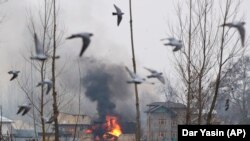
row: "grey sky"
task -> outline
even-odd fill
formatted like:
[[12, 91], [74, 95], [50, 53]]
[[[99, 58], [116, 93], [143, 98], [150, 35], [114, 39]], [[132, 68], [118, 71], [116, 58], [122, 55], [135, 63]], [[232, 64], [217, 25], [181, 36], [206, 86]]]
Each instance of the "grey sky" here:
[[[64, 38], [74, 33], [85, 31], [94, 33], [90, 46], [83, 56], [92, 57], [112, 63], [126, 65], [132, 68], [130, 41], [128, 0], [60, 0], [60, 15], [59, 19], [60, 29], [64, 29]], [[144, 66], [160, 70], [166, 72], [169, 76], [172, 74], [173, 68], [169, 67], [172, 63], [172, 49], [168, 47], [163, 46], [159, 39], [166, 37], [168, 30], [167, 23], [171, 23], [172, 15], [175, 14], [173, 4], [175, 0], [133, 0], [134, 33], [135, 37], [135, 48], [137, 63], [139, 73], [145, 74], [148, 72], [142, 68]], [[27, 30], [27, 10], [30, 9], [35, 15], [42, 0], [8, 0], [10, 1], [0, 6], [0, 11], [6, 16], [4, 21], [0, 26], [0, 78], [0, 103], [2, 103], [10, 105], [12, 97], [22, 93], [18, 90], [15, 90], [17, 86], [14, 82], [9, 82], [10, 76], [6, 73], [11, 69], [22, 69], [30, 65], [23, 59], [22, 55], [29, 57], [30, 53], [26, 51], [32, 47], [31, 36]], [[71, 67], [70, 61], [76, 61], [80, 52], [81, 40], [70, 40], [65, 42], [59, 49], [59, 53], [62, 57], [62, 62], [67, 60], [69, 63], [67, 67]], [[115, 4], [122, 9], [125, 14], [122, 22], [118, 28], [116, 25], [116, 17], [112, 16], [112, 12], [115, 10], [112, 4]], [[248, 7], [250, 4], [250, 0], [243, 0], [242, 9], [241, 9], [245, 14], [247, 31], [250, 31], [250, 18], [248, 18], [250, 12]], [[157, 91], [151, 86], [147, 86], [155, 92]], [[162, 97], [157, 94], [156, 98], [161, 99]], [[17, 101], [19, 97], [15, 100]]]

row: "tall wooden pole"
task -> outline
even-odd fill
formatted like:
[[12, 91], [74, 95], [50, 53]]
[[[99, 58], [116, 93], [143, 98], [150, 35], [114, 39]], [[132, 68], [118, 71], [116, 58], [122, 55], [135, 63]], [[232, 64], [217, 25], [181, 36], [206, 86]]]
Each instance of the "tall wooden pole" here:
[[55, 59], [56, 53], [56, 24], [57, 26], [56, 19], [56, 0], [53, 0], [53, 22], [54, 20], [53, 24], [54, 28], [53, 29], [53, 49], [52, 66], [52, 74], [53, 90], [53, 94], [52, 92], [53, 98], [53, 108], [54, 120], [55, 136], [55, 141], [59, 141], [59, 135], [58, 120], [57, 115], [58, 117], [59, 110], [58, 112], [57, 97], [57, 93], [55, 87], [56, 83], [54, 82], [56, 82], [55, 77], [55, 61], [56, 57]]
[[[135, 86], [135, 96], [136, 104], [135, 102], [136, 108], [136, 141], [140, 141], [141, 133], [140, 129], [141, 131], [140, 115], [139, 97], [138, 92], [138, 88], [136, 83]], [[132, 9], [132, 4], [131, 0], [129, 0], [130, 17], [130, 29], [131, 41], [132, 55], [133, 69], [135, 74], [136, 72], [136, 60], [135, 56], [134, 43], [133, 30], [133, 26]]]
[[0, 109], [1, 111], [0, 112], [1, 116], [1, 120], [0, 123], [1, 121], [0, 130], [0, 140], [2, 140], [2, 105], [0, 105]]
[[188, 86], [187, 101], [186, 119], [186, 124], [190, 124], [190, 118], [191, 110], [190, 112], [191, 106], [190, 108], [191, 104], [191, 63], [190, 65], [191, 61], [191, 49], [192, 33], [192, 0], [190, 0], [189, 15], [190, 13], [189, 22], [189, 34], [188, 49], [188, 65], [187, 63], [188, 67], [187, 65], [188, 69]]

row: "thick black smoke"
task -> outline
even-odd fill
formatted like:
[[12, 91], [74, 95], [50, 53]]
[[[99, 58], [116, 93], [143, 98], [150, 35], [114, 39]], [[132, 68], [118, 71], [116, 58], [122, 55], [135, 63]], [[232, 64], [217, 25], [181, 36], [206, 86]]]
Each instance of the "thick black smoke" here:
[[[85, 94], [91, 101], [96, 102], [97, 102], [97, 110], [99, 117], [100, 120], [104, 120], [107, 114], [117, 114], [122, 116], [122, 118], [129, 119], [133, 118], [134, 114], [133, 110], [129, 111], [131, 113], [124, 112], [132, 109], [131, 106], [131, 101], [133, 98], [133, 94], [130, 90], [130, 85], [126, 83], [126, 79], [127, 81], [129, 79], [127, 73], [124, 68], [124, 66], [109, 64], [100, 63], [92, 60], [91, 67], [88, 68], [86, 74], [82, 79], [82, 83], [84, 88], [86, 89]], [[124, 105], [126, 109], [121, 109], [117, 110], [116, 104], [118, 103]]]
[[100, 69], [101, 70], [93, 70], [88, 72], [86, 76], [83, 80], [83, 85], [86, 89], [85, 95], [92, 101], [96, 101], [97, 103], [97, 110], [100, 118], [106, 118], [104, 117], [108, 114], [114, 114], [115, 106], [114, 102], [111, 101], [112, 93], [109, 87], [109, 82], [112, 82], [113, 77], [109, 74]]

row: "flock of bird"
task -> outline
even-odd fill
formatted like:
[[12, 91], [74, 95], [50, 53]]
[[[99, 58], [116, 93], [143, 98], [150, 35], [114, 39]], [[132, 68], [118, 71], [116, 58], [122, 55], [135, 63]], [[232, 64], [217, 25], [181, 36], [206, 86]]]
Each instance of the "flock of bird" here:
[[[222, 27], [226, 26], [230, 28], [236, 28], [238, 31], [240, 36], [242, 47], [246, 46], [245, 45], [245, 26], [244, 28], [245, 22], [232, 22], [230, 23], [226, 23], [219, 26]], [[166, 46], [171, 46], [176, 47], [173, 50], [173, 52], [179, 51], [183, 46], [183, 44], [182, 40], [179, 40], [175, 38], [172, 37], [168, 38], [161, 39], [161, 41], [166, 40], [170, 41], [169, 42], [164, 44]]]
[[[238, 30], [241, 40], [242, 47], [244, 47], [245, 37], [245, 27], [244, 29], [245, 22], [233, 22], [231, 23], [227, 23], [220, 25], [221, 27], [226, 26], [230, 28], [236, 28]], [[183, 47], [183, 41], [175, 38], [174, 37], [171, 37], [167, 38], [161, 39], [161, 41], [167, 40], [170, 42], [163, 44], [166, 46], [170, 46], [174, 47], [173, 52], [176, 52], [182, 49]], [[146, 79], [140, 77], [136, 74], [132, 72], [126, 67], [126, 69], [130, 75], [132, 79], [133, 80], [128, 81], [128, 83], [133, 83], [140, 84], [147, 81], [146, 80]], [[161, 82], [164, 84], [165, 83], [164, 79], [162, 75], [164, 73], [158, 72], [158, 71], [147, 68], [144, 69], [149, 70], [147, 71], [151, 72], [151, 75], [147, 76], [147, 78], [156, 78]], [[150, 83], [153, 84], [155, 83]]]
[[[34, 34], [35, 52], [35, 56], [29, 58], [33, 60], [44, 61], [52, 57], [45, 53], [44, 49], [37, 36], [35, 32]], [[79, 56], [81, 57], [88, 47], [90, 45], [91, 39], [90, 39], [93, 35], [92, 33], [84, 32], [82, 33], [73, 34], [69, 37], [65, 39], [69, 39], [80, 38], [82, 39], [82, 47]], [[226, 26], [232, 28], [236, 28], [238, 31], [240, 35], [242, 45], [244, 48], [245, 34], [245, 30], [244, 26], [245, 22], [234, 22], [230, 23], [226, 23], [220, 26]], [[163, 39], [160, 40], [167, 40], [170, 42], [163, 44], [166, 46], [170, 46], [174, 47], [173, 52], [180, 51], [183, 47], [183, 41], [172, 37], [169, 38]], [[139, 84], [143, 83], [147, 83], [154, 84], [154, 83], [149, 82], [144, 78], [142, 78], [138, 75], [129, 70], [126, 66], [125, 68], [126, 70], [129, 74], [132, 80], [128, 80], [127, 83]], [[154, 78], [158, 79], [161, 83], [165, 84], [165, 79], [164, 81], [163, 73], [149, 68], [144, 68], [151, 73], [146, 77], [148, 78]], [[22, 116], [26, 115], [30, 110], [33, 104], [29, 103], [27, 104], [19, 105], [19, 110], [18, 108], [17, 114], [23, 113], [22, 114]], [[46, 94], [49, 94], [53, 85], [53, 82], [49, 79], [45, 79], [39, 83], [38, 82], [37, 87], [46, 85], [47, 87]], [[114, 4], [114, 8], [117, 11], [112, 13], [113, 16], [117, 16], [117, 26], [119, 26], [122, 20], [122, 16], [124, 15], [120, 8], [115, 5]], [[20, 71], [14, 70], [12, 70], [8, 72], [12, 76], [10, 80], [11, 81], [17, 78]], [[48, 123], [52, 123], [53, 119], [54, 118], [47, 118], [43, 117], [47, 124]], [[59, 59], [59, 55], [54, 58]], [[228, 107], [228, 103], [227, 101], [227, 105]]]

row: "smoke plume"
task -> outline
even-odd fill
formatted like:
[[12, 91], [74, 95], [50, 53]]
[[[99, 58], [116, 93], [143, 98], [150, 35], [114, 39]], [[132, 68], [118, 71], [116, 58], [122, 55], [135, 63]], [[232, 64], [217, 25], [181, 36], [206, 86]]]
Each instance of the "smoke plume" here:
[[125, 108], [126, 107], [130, 109], [134, 109], [131, 106], [131, 99], [133, 99], [133, 97], [132, 93], [129, 88], [131, 86], [126, 83], [126, 80], [130, 79], [128, 78], [123, 66], [112, 64], [108, 64], [100, 63], [94, 60], [95, 61], [92, 60], [92, 67], [88, 68], [86, 74], [82, 79], [82, 84], [85, 89], [86, 89], [85, 94], [87, 98], [94, 102], [97, 102], [97, 107], [96, 107], [99, 117], [100, 120], [103, 120], [107, 114], [118, 114], [127, 119], [133, 117], [134, 117], [134, 113], [130, 111], [130, 115], [127, 111], [129, 110], [127, 109], [121, 109], [117, 110], [117, 105], [121, 104], [125, 104]]

